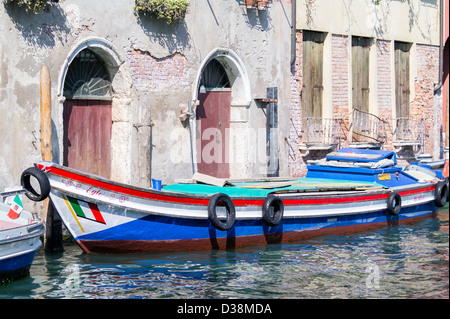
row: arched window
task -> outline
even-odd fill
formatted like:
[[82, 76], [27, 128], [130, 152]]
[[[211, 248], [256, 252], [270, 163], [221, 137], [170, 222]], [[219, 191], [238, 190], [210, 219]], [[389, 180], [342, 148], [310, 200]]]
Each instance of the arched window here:
[[68, 99], [111, 100], [111, 81], [109, 73], [102, 59], [90, 49], [83, 49], [73, 60], [68, 69], [64, 84], [64, 96]]
[[206, 65], [202, 73], [201, 78], [200, 85], [208, 89], [219, 88], [230, 88], [231, 86], [226, 72], [223, 66], [220, 62], [215, 59], [213, 59]]

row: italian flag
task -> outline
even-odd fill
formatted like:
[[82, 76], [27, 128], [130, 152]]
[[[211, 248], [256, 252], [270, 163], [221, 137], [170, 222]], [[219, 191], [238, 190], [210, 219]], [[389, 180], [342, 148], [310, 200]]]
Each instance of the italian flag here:
[[10, 209], [7, 215], [9, 218], [14, 219], [18, 218], [20, 214], [23, 209], [23, 205], [19, 195], [16, 195], [16, 196], [13, 201], [13, 202], [10, 207]]
[[97, 205], [79, 200], [69, 196], [67, 196], [67, 199], [69, 204], [73, 210], [74, 213], [79, 217], [84, 218], [101, 223], [106, 224], [100, 211], [99, 210]]

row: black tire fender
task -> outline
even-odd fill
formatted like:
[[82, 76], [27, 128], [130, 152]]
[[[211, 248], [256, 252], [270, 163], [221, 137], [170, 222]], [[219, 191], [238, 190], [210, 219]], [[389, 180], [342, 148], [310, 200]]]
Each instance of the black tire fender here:
[[401, 209], [401, 196], [396, 192], [392, 192], [389, 196], [387, 200], [387, 209], [390, 215], [398, 215]]
[[[222, 231], [231, 229], [234, 225], [236, 220], [236, 216], [234, 203], [228, 195], [221, 193], [217, 193], [212, 196], [209, 200], [208, 207], [208, 218], [212, 224], [215, 228]], [[227, 214], [225, 221], [221, 221], [217, 215], [217, 206], [224, 206], [226, 210]]]
[[284, 206], [283, 201], [279, 197], [269, 194], [264, 201], [262, 208], [262, 217], [265, 222], [270, 226], [275, 226], [281, 223], [283, 219], [284, 211]]
[[450, 187], [448, 177], [446, 177], [445, 180], [445, 184], [447, 184], [447, 190], [448, 188], [447, 197], [447, 202], [448, 202], [450, 195]]
[[439, 181], [436, 186], [435, 191], [435, 199], [434, 201], [436, 206], [439, 207], [443, 207], [447, 201], [449, 190], [448, 185], [446, 181]]
[[[21, 175], [21, 185], [26, 191], [25, 195], [31, 200], [36, 201], [36, 202], [41, 201], [45, 199], [49, 196], [50, 192], [50, 183], [47, 176], [43, 171], [36, 167], [30, 167], [23, 171]], [[39, 185], [40, 191], [35, 189], [31, 182], [31, 177], [34, 177], [37, 181]]]

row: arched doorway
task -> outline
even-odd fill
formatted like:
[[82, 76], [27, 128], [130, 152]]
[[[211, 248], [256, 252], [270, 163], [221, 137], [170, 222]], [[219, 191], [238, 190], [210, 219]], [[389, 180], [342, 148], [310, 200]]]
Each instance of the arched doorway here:
[[[194, 138], [196, 152], [193, 152], [194, 171], [206, 173], [218, 177], [227, 177], [235, 175], [236, 164], [229, 160], [231, 149], [237, 146], [231, 145], [229, 136], [235, 125], [233, 117], [233, 108], [246, 111], [250, 107], [251, 101], [250, 81], [244, 63], [234, 51], [224, 48], [216, 48], [205, 58], [199, 71], [194, 86], [192, 100], [201, 102], [196, 109], [197, 120], [194, 125], [196, 134]], [[197, 114], [203, 112], [202, 108], [218, 117], [211, 120], [212, 125], [203, 125], [201, 116]], [[210, 103], [206, 100], [207, 96], [218, 99], [218, 102]], [[220, 143], [213, 143], [215, 136], [221, 137]], [[249, 124], [244, 120], [240, 119], [239, 127], [244, 123]], [[202, 136], [205, 140], [201, 142]], [[246, 112], [236, 112], [240, 114]], [[244, 152], [247, 150], [239, 150]]]
[[223, 178], [229, 177], [228, 145], [230, 124], [231, 92], [231, 88], [228, 76], [222, 64], [216, 59], [212, 59], [204, 68], [201, 77], [198, 95], [199, 104], [196, 110], [197, 131], [196, 135], [197, 141], [197, 169], [199, 173], [207, 174], [213, 176]]
[[63, 93], [65, 98], [63, 109], [64, 137], [63, 135], [63, 165], [109, 178], [111, 174], [111, 143], [112, 115], [111, 78], [104, 61], [98, 54], [88, 47], [78, 52], [69, 65], [65, 76]]

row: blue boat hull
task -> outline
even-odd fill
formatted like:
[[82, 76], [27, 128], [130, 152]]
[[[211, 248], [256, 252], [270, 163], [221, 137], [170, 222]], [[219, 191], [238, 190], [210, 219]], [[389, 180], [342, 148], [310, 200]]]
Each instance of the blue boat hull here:
[[9, 217], [10, 205], [0, 202], [0, 284], [28, 274], [29, 268], [33, 261], [36, 251], [42, 247], [42, 243], [40, 238], [45, 232], [45, 228], [42, 219], [29, 211], [23, 210], [14, 218]]
[[84, 250], [93, 253], [108, 251], [110, 253], [139, 253], [143, 251], [166, 251], [208, 249], [229, 249], [249, 245], [282, 243], [319, 235], [355, 232], [378, 227], [415, 222], [433, 215], [438, 209], [434, 203], [404, 208], [399, 215], [393, 216], [385, 210], [368, 213], [323, 217], [315, 217], [284, 219], [278, 226], [268, 226], [261, 220], [237, 220], [234, 226], [226, 231], [217, 230], [208, 220], [195, 220], [183, 218], [161, 217], [150, 215], [143, 218], [98, 232], [76, 238], [77, 241]]
[[17, 278], [22, 277], [27, 275], [30, 267], [34, 259], [36, 251], [31, 251], [33, 252], [26, 253], [22, 255], [3, 260], [0, 260], [0, 284], [4, 281], [12, 280]]

